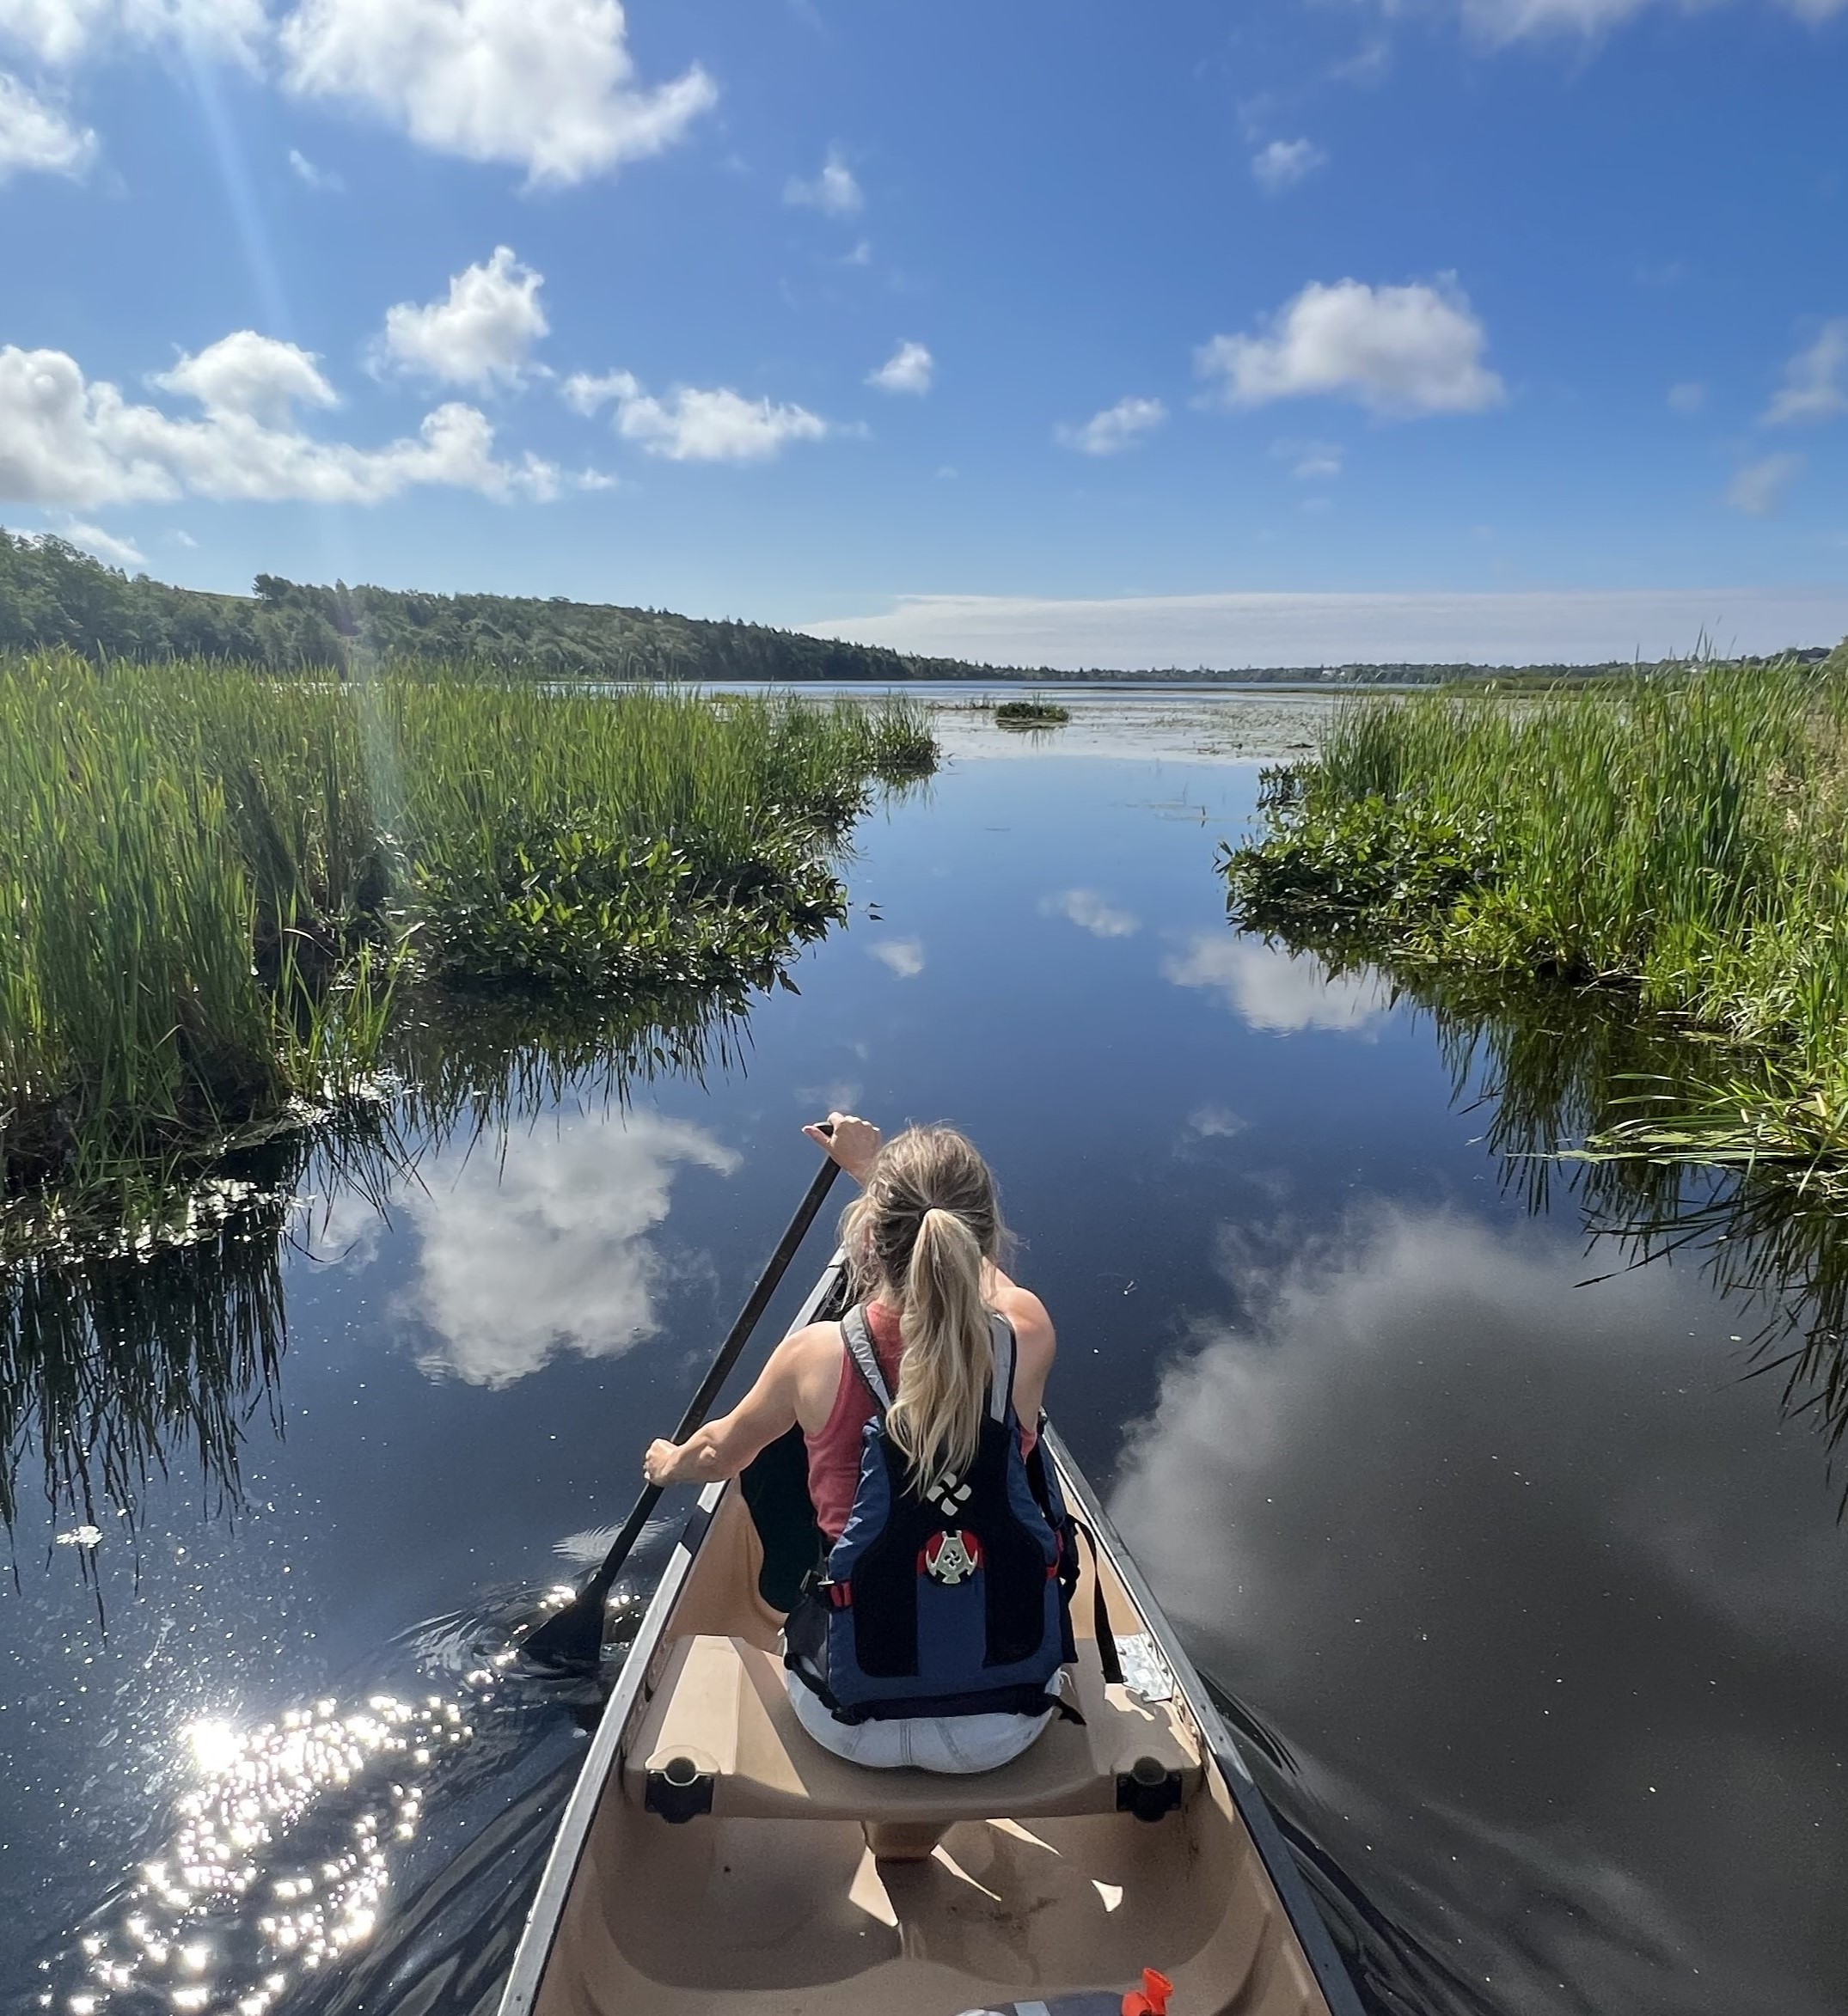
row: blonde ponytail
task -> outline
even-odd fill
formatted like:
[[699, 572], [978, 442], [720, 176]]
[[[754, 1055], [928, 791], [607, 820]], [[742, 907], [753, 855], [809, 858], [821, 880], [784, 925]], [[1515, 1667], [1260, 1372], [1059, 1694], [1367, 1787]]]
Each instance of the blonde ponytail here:
[[933, 1207], [922, 1215], [907, 1274], [900, 1317], [904, 1346], [898, 1391], [889, 1411], [886, 1426], [894, 1444], [909, 1460], [914, 1484], [922, 1492], [934, 1486], [946, 1472], [965, 1475], [975, 1457], [993, 1365], [988, 1313], [982, 1295], [982, 1251], [968, 1225], [952, 1211]]
[[953, 1127], [910, 1127], [885, 1143], [868, 1175], [865, 1190], [842, 1216], [841, 1236], [860, 1288], [898, 1306], [904, 1348], [896, 1395], [887, 1415], [888, 1433], [909, 1462], [915, 1488], [927, 1491], [948, 1470], [964, 1475], [976, 1453], [992, 1369], [988, 1317], [982, 1293], [986, 1266], [999, 1262], [1006, 1238], [992, 1174], [974, 1145]]

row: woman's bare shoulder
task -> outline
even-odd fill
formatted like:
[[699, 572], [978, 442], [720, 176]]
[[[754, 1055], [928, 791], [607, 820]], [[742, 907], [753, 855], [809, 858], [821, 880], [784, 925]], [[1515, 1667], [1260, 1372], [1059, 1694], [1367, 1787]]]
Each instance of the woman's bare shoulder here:
[[843, 1349], [840, 1325], [835, 1323], [811, 1323], [786, 1335], [777, 1347], [777, 1356], [792, 1370], [797, 1371], [835, 1363]]
[[776, 1376], [805, 1428], [817, 1433], [830, 1411], [840, 1378], [842, 1342], [838, 1323], [817, 1323], [789, 1334], [779, 1343], [765, 1376]]
[[1052, 1321], [1042, 1300], [1032, 1292], [1010, 1281], [999, 1286], [994, 1302], [995, 1308], [1010, 1320], [1022, 1350], [1030, 1355], [1050, 1354], [1055, 1346], [1056, 1335]]

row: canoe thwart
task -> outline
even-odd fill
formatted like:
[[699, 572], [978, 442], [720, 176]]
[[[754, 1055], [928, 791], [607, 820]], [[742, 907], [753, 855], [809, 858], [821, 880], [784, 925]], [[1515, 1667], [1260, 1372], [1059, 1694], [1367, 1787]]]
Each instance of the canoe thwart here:
[[859, 1820], [872, 1808], [883, 1820], [941, 1825], [1004, 1815], [1019, 1819], [1129, 1811], [1152, 1820], [1178, 1807], [1197, 1790], [1205, 1775], [1202, 1756], [1190, 1732], [1167, 1707], [1145, 1704], [1104, 1682], [1095, 1643], [1085, 1639], [1067, 1683], [1082, 1724], [1056, 1718], [1027, 1751], [998, 1769], [964, 1776], [904, 1769], [872, 1770], [825, 1751], [803, 1728], [788, 1701], [780, 1659], [743, 1637], [700, 1634], [678, 1640], [625, 1762], [627, 1793], [646, 1810], [664, 1813], [678, 1801], [669, 1781], [676, 1771], [690, 1787], [709, 1780], [707, 1810], [719, 1818]]

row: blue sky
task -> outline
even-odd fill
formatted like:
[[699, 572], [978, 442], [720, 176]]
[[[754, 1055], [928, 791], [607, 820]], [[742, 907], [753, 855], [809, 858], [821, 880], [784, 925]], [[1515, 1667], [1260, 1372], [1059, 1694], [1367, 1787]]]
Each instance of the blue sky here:
[[1246, 6], [939, 0], [0, 0], [0, 516], [15, 528], [61, 529], [167, 578], [241, 590], [256, 571], [639, 602], [1006, 655], [1263, 663], [1278, 618], [1304, 657], [1410, 655], [1394, 644], [1508, 632], [1619, 650], [1688, 644], [1700, 625], [1747, 645], [1848, 625], [1848, 1], [1258, 0]]

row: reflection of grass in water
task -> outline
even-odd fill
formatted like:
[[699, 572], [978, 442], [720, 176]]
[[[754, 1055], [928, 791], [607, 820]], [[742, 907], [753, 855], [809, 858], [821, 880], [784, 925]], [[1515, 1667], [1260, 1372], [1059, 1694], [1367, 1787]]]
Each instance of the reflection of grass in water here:
[[[1848, 1222], [1833, 1192], [1819, 1192], [1801, 1165], [1772, 1158], [1713, 1168], [1678, 1155], [1587, 1152], [1583, 1144], [1606, 1137], [1613, 1125], [1683, 1110], [1691, 1089], [1710, 1084], [1726, 1054], [1664, 1018], [1638, 1017], [1632, 1002], [1556, 983], [1511, 990], [1504, 981], [1416, 967], [1387, 969], [1398, 993], [1430, 1015], [1459, 1098], [1470, 1096], [1486, 1115], [1485, 1145], [1506, 1160], [1507, 1179], [1535, 1213], [1549, 1209], [1559, 1188], [1579, 1206], [1594, 1240], [1616, 1245], [1623, 1265], [1637, 1266], [1682, 1251], [1698, 1255], [1716, 1288], [1755, 1311], [1741, 1326], [1751, 1374], [1779, 1380], [1785, 1412], [1813, 1421], [1832, 1456], [1848, 1430]], [[1292, 943], [1342, 968], [1361, 965], [1351, 946]]]
[[229, 1160], [207, 1187], [153, 1197], [137, 1230], [65, 1238], [0, 1263], [0, 1524], [16, 1525], [21, 1476], [36, 1468], [54, 1521], [76, 1518], [113, 1537], [149, 1481], [179, 1459], [195, 1463], [208, 1497], [236, 1504], [242, 1440], [253, 1416], [275, 1408], [286, 1329], [282, 1263], [304, 1194], [356, 1194], [382, 1210], [392, 1183], [413, 1179], [418, 1159], [459, 1130], [501, 1130], [572, 1094], [620, 1106], [635, 1084], [667, 1073], [695, 1078], [732, 1056], [742, 1040], [743, 991], [585, 1016], [542, 1003], [407, 1024], [393, 1037], [389, 1060], [400, 1092], [395, 1103], [352, 1105], [315, 1133], [296, 1131]]

